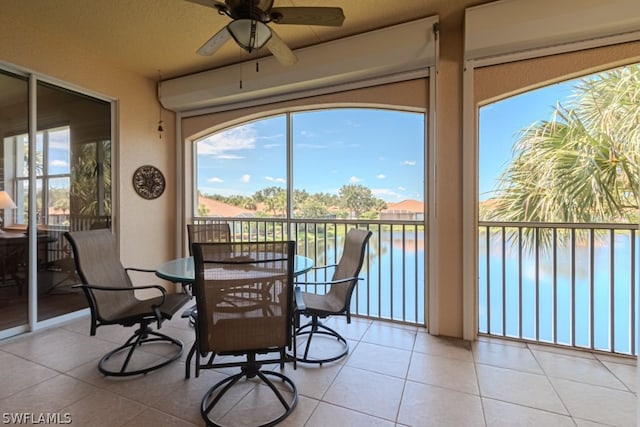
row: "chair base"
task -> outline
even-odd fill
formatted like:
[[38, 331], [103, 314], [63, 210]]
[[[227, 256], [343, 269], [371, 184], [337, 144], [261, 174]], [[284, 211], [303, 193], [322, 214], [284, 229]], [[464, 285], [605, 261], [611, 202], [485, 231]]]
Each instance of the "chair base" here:
[[[261, 370], [259, 365], [251, 363], [247, 366], [242, 366], [242, 371], [239, 373], [220, 381], [207, 391], [201, 403], [201, 414], [208, 426], [219, 427], [224, 427], [209, 416], [226, 392], [227, 392], [240, 380], [245, 377], [249, 379], [257, 376], [265, 384], [269, 387], [283, 406], [284, 412], [277, 417], [256, 427], [269, 427], [278, 424], [290, 415], [296, 406], [298, 397], [297, 393], [297, 389], [293, 381], [286, 376], [277, 372]], [[291, 390], [292, 394], [291, 402], [287, 402], [281, 393], [267, 376], [275, 377], [281, 380], [287, 384]]]
[[[319, 320], [313, 319], [312, 321], [296, 329], [295, 333], [296, 337], [308, 335], [308, 338], [306, 343], [304, 352], [302, 356], [294, 353], [294, 357], [298, 362], [309, 363], [316, 363], [320, 365], [338, 360], [344, 357], [348, 354], [349, 348], [348, 344], [345, 338], [331, 328], [322, 324]], [[314, 335], [324, 335], [336, 338], [342, 345], [342, 351], [335, 355], [321, 359], [309, 358], [309, 349]]]
[[[115, 349], [103, 356], [98, 365], [99, 370], [103, 375], [121, 377], [145, 374], [163, 367], [176, 360], [182, 355], [183, 347], [183, 343], [178, 340], [161, 333], [151, 330], [147, 325], [143, 325], [129, 338], [125, 344]], [[176, 352], [169, 358], [160, 362], [142, 369], [130, 370], [127, 369], [136, 348], [140, 348], [145, 344], [158, 342], [167, 342], [177, 347]], [[125, 351], [128, 350], [126, 357], [119, 371], [109, 369], [106, 366], [108, 361], [115, 355]]]

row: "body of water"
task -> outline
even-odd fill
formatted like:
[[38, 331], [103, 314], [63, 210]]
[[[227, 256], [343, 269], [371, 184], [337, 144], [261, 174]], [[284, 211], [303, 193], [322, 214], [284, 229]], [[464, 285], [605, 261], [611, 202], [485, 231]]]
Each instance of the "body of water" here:
[[479, 244], [479, 328], [481, 332], [557, 343], [624, 353], [632, 353], [631, 326], [636, 305], [640, 278], [640, 258], [638, 252], [640, 241], [637, 234], [633, 242], [629, 231], [615, 232], [612, 240], [608, 231], [604, 232], [591, 243], [588, 238], [577, 240], [573, 264], [570, 245], [558, 244], [555, 264], [552, 250], [540, 250], [536, 258], [536, 252], [525, 248], [520, 256], [517, 242], [506, 240], [504, 261], [501, 234], [495, 233], [490, 239], [488, 264], [487, 255], [486, 233], [480, 232]]

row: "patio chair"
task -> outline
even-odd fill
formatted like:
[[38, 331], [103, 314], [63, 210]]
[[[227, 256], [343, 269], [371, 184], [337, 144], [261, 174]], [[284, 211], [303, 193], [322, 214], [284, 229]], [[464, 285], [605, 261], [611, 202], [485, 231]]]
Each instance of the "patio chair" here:
[[[77, 272], [82, 284], [76, 286], [82, 288], [88, 301], [91, 314], [91, 336], [95, 335], [98, 326], [118, 324], [125, 327], [140, 326], [125, 343], [103, 356], [98, 365], [100, 372], [107, 376], [127, 376], [143, 374], [160, 368], [181, 357], [183, 345], [181, 341], [152, 330], [150, 325], [155, 322], [159, 330], [163, 321], [171, 318], [188, 300], [190, 296], [183, 294], [168, 294], [163, 287], [158, 285], [142, 286], [133, 286], [128, 271], [136, 271], [153, 273], [153, 270], [124, 268], [118, 258], [115, 237], [109, 229], [87, 230], [89, 231], [66, 232], [65, 236], [71, 245]], [[163, 342], [175, 347], [172, 355], [166, 356], [156, 363], [139, 368], [128, 368], [136, 350], [147, 344], [155, 344]], [[135, 290], [155, 290], [161, 295], [142, 300], [136, 297]], [[109, 360], [124, 357], [121, 366], [116, 369], [111, 367]]]
[[[350, 308], [351, 296], [359, 278], [365, 255], [368, 241], [372, 234], [371, 231], [351, 228], [346, 235], [342, 256], [337, 264], [327, 265], [313, 268], [317, 278], [319, 272], [334, 270], [330, 281], [296, 282], [295, 290], [304, 305], [296, 311], [296, 337], [307, 336], [304, 353], [297, 356], [297, 361], [302, 362], [320, 364], [337, 360], [345, 356], [350, 351], [346, 339], [333, 329], [321, 323], [320, 319], [336, 315], [346, 315], [347, 323], [351, 323]], [[322, 335], [336, 338], [341, 345], [341, 349], [333, 355], [327, 356], [314, 356], [309, 354], [314, 335]], [[307, 324], [300, 326], [300, 316], [312, 317]], [[301, 291], [300, 286], [314, 287], [316, 292], [306, 292]], [[317, 292], [329, 286], [328, 292], [321, 294]]]
[[[189, 254], [193, 256], [192, 243], [206, 243], [227, 242], [231, 242], [231, 233], [229, 223], [206, 223], [204, 224], [187, 224]], [[197, 313], [195, 305], [183, 311], [181, 318], [188, 318], [191, 326], [195, 326], [195, 317]], [[196, 351], [196, 344], [195, 341], [188, 354], [186, 362], [186, 378], [189, 378], [190, 363]], [[185, 293], [192, 295], [191, 284], [182, 284]], [[199, 364], [198, 359], [195, 364]]]
[[[201, 415], [208, 425], [219, 426], [218, 414], [224, 415], [226, 411], [216, 411], [219, 403], [224, 408], [236, 407], [235, 401], [248, 393], [258, 393], [261, 408], [271, 404], [280, 410], [267, 411], [265, 418], [273, 418], [268, 421], [261, 420], [260, 411], [246, 410], [240, 415], [243, 422], [255, 425], [271, 426], [281, 421], [291, 413], [297, 402], [297, 390], [295, 384], [282, 373], [262, 369], [263, 365], [278, 363], [282, 369], [285, 363], [291, 361], [295, 364], [295, 359], [287, 356], [286, 347], [292, 348], [293, 296], [292, 283], [295, 245], [293, 241], [277, 242], [229, 243], [193, 243], [195, 273], [194, 293], [197, 305], [196, 330], [198, 352], [203, 355], [213, 354], [207, 363], [196, 366], [196, 377], [201, 369], [239, 367], [239, 372], [220, 381], [208, 390], [201, 402]], [[285, 383], [276, 387], [269, 377], [280, 380]], [[240, 388], [240, 392], [228, 392], [234, 388]], [[223, 356], [241, 357], [235, 360]], [[215, 362], [219, 355], [223, 360]]]
[[190, 255], [192, 255], [192, 243], [200, 243], [231, 242], [231, 231], [228, 223], [209, 223], [205, 224], [187, 224], [189, 251]]

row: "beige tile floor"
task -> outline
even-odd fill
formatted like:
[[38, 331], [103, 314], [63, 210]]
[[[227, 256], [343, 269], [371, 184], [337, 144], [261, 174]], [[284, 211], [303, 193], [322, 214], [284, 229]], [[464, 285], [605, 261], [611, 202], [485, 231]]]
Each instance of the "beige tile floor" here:
[[[350, 340], [350, 353], [344, 360], [319, 367], [299, 364], [296, 371], [289, 364], [284, 370], [298, 386], [299, 400], [293, 414], [281, 424], [291, 426], [627, 426], [636, 426], [637, 395], [635, 359], [631, 359], [501, 340], [482, 338], [475, 343], [432, 337], [420, 328], [354, 318], [349, 326], [341, 318], [328, 321]], [[97, 370], [97, 363], [102, 354], [124, 340], [129, 331], [117, 326], [99, 328], [97, 337], [89, 337], [89, 321], [87, 317], [59, 327], [0, 341], [0, 412], [6, 425], [8, 414], [67, 414], [76, 426], [184, 426], [203, 425], [199, 412], [200, 401], [206, 390], [230, 371], [203, 370], [199, 378], [184, 379], [184, 358], [148, 375], [125, 379], [104, 378]], [[184, 319], [176, 318], [162, 326], [163, 331], [184, 341], [187, 349], [193, 341], [193, 332]], [[225, 418], [233, 425], [252, 425], [248, 421], [258, 411], [239, 411], [251, 403], [250, 397], [245, 397]], [[163, 357], [160, 348], [142, 354], [147, 361]]]

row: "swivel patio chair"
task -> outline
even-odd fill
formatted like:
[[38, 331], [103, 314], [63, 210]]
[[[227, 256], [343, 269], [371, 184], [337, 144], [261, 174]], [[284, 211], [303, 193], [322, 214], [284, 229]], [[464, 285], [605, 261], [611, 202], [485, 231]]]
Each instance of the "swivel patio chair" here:
[[[228, 243], [193, 243], [195, 273], [194, 293], [197, 305], [196, 328], [198, 352], [203, 355], [211, 353], [212, 357], [206, 364], [196, 365], [196, 377], [201, 369], [239, 367], [239, 372], [220, 381], [208, 390], [201, 403], [201, 415], [208, 425], [219, 426], [221, 413], [224, 417], [234, 416], [218, 410], [219, 406], [241, 408], [234, 400], [249, 393], [260, 393], [260, 406], [274, 406], [263, 418], [259, 411], [245, 410], [239, 415], [243, 422], [253, 425], [272, 426], [286, 418], [293, 410], [297, 402], [297, 390], [295, 384], [282, 373], [262, 369], [263, 365], [278, 363], [282, 369], [287, 361], [295, 363], [295, 359], [287, 357], [286, 348], [292, 348], [293, 294], [292, 284], [295, 242], [278, 242]], [[284, 383], [276, 387], [269, 377], [279, 380]], [[238, 356], [241, 360], [230, 360], [225, 356]], [[228, 392], [233, 388], [245, 389], [240, 392]], [[219, 355], [223, 359], [216, 364]]]
[[[71, 245], [77, 272], [82, 284], [75, 286], [82, 288], [88, 301], [91, 314], [91, 336], [95, 335], [98, 326], [118, 324], [125, 327], [140, 326], [125, 343], [103, 356], [98, 365], [100, 372], [107, 376], [128, 376], [142, 374], [158, 369], [179, 358], [182, 353], [183, 342], [152, 330], [150, 324], [156, 323], [159, 330], [163, 321], [171, 318], [188, 300], [190, 296], [180, 293], [170, 294], [160, 285], [134, 286], [129, 276], [129, 271], [137, 271], [153, 273], [153, 270], [136, 269], [123, 267], [118, 257], [115, 238], [111, 231], [107, 229], [87, 230], [89, 231], [66, 232], [65, 236]], [[139, 368], [129, 368], [131, 361], [136, 366], [135, 351], [150, 343], [167, 343], [174, 347], [173, 354], [164, 358], [159, 362]], [[161, 295], [142, 300], [136, 297], [135, 290], [154, 290]], [[124, 357], [120, 368], [112, 360]]]
[[[205, 223], [203, 224], [187, 224], [188, 246], [189, 254], [193, 255], [192, 247], [193, 243], [206, 243], [231, 242], [231, 231], [228, 223]], [[196, 356], [196, 367], [199, 362], [199, 357], [196, 353], [196, 348], [197, 344], [195, 341], [188, 354], [186, 362], [186, 378], [190, 377], [190, 367], [191, 361], [194, 355]], [[188, 318], [191, 326], [195, 326], [195, 317], [197, 314], [196, 305], [184, 310], [181, 316], [183, 318]], [[183, 284], [184, 292], [192, 295], [191, 285]]]
[[[346, 234], [343, 252], [338, 264], [327, 265], [313, 268], [317, 278], [318, 272], [334, 270], [331, 280], [327, 281], [301, 282], [296, 282], [296, 292], [303, 302], [303, 306], [298, 308], [296, 315], [296, 337], [307, 337], [304, 352], [296, 358], [300, 362], [320, 364], [337, 360], [345, 356], [350, 351], [346, 339], [333, 329], [321, 323], [320, 319], [336, 315], [346, 315], [347, 323], [351, 323], [350, 308], [351, 297], [358, 280], [365, 256], [368, 240], [372, 234], [370, 231], [353, 228]], [[312, 340], [315, 335], [329, 336], [337, 339], [342, 346], [333, 356], [314, 356], [309, 354], [311, 348]], [[328, 286], [329, 290], [324, 294], [301, 291], [300, 286], [313, 287], [318, 291]], [[312, 317], [307, 324], [300, 326], [300, 316]]]
[[231, 242], [231, 231], [228, 223], [207, 223], [203, 224], [187, 224], [189, 251], [190, 255], [192, 255], [192, 243], [206, 243], [227, 242]]

